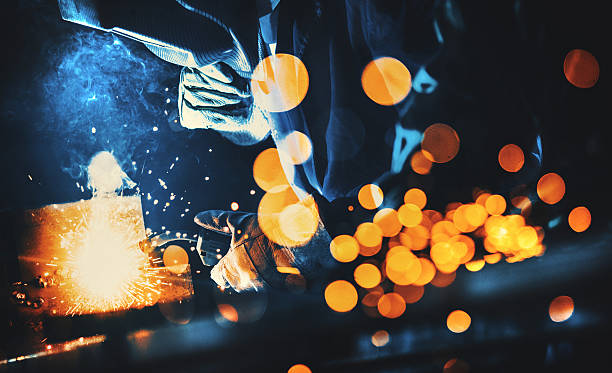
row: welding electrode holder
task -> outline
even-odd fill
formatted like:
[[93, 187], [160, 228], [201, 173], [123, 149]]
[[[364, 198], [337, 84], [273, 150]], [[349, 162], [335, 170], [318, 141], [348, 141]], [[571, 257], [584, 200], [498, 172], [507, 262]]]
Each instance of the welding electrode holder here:
[[139, 242], [139, 248], [145, 252], [149, 252], [155, 249], [162, 248], [170, 244], [179, 244], [184, 243], [191, 246], [196, 242], [196, 249], [203, 265], [211, 267], [215, 266], [219, 261], [229, 251], [231, 240], [231, 234], [216, 231], [201, 227], [199, 232], [197, 241], [190, 238], [182, 238], [165, 234], [153, 236]]
[[196, 249], [199, 254], [203, 264], [212, 267], [216, 265], [219, 261], [229, 250], [232, 237], [230, 233], [224, 233], [202, 227], [201, 227], [199, 231]]

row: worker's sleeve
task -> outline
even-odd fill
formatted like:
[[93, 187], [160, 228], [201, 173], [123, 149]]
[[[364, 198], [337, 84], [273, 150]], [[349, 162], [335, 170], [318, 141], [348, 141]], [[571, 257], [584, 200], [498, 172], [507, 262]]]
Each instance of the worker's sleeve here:
[[240, 76], [227, 64], [221, 62], [198, 68], [184, 67], [180, 77], [178, 101], [178, 108], [180, 123], [182, 127], [190, 129], [212, 129], [218, 132], [231, 141], [239, 145], [249, 145], [254, 144], [266, 138], [270, 130], [267, 115], [261, 108], [254, 104], [248, 80]]
[[[211, 271], [211, 277], [221, 287], [231, 287], [237, 291], [256, 290], [267, 286], [280, 289], [306, 289], [319, 281], [324, 273], [333, 267], [335, 263], [329, 252], [329, 246], [331, 239], [320, 219], [312, 237], [304, 243], [298, 244], [289, 240], [284, 241], [268, 227], [266, 233], [262, 231], [258, 219], [257, 214], [251, 213], [210, 210], [196, 214], [195, 222], [205, 228], [221, 232], [230, 231], [232, 238], [229, 251]], [[281, 227], [272, 227], [273, 230]]]

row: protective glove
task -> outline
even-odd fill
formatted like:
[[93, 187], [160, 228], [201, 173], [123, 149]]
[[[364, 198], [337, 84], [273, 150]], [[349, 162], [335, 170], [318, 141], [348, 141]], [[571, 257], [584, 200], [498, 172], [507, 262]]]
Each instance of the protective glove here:
[[211, 278], [221, 287], [230, 287], [237, 291], [256, 290], [268, 286], [275, 288], [290, 289], [305, 289], [308, 281], [314, 280], [321, 273], [321, 269], [327, 267], [332, 261], [329, 252], [329, 244], [331, 240], [321, 223], [313, 238], [306, 243], [298, 246], [275, 243], [266, 237], [259, 225], [257, 215], [253, 213], [235, 212], [211, 210], [198, 213], [194, 219], [197, 224], [208, 229], [220, 232], [231, 233], [232, 238], [229, 251], [211, 271]]
[[242, 145], [249, 145], [263, 140], [269, 132], [268, 115], [257, 106], [253, 104], [253, 98], [250, 91], [249, 80], [238, 75], [233, 69], [223, 62], [219, 62], [200, 68], [184, 67], [181, 73], [179, 88], [178, 106], [181, 126], [190, 129], [214, 129], [235, 143]]

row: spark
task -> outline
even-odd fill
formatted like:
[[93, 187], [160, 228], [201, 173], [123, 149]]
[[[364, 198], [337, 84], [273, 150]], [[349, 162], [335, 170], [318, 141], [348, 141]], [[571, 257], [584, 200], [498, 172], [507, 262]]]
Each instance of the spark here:
[[163, 277], [160, 267], [153, 267], [149, 256], [141, 250], [138, 244], [141, 232], [134, 223], [134, 214], [141, 210], [135, 207], [140, 205], [140, 197], [104, 197], [90, 199], [91, 211], [87, 216], [83, 215], [75, 229], [61, 236], [61, 245], [69, 255], [63, 268], [69, 273], [66, 279], [70, 295], [70, 306], [65, 314], [71, 315], [102, 312], [116, 311], [133, 307], [141, 307], [153, 305], [156, 301], [152, 294], [160, 295], [162, 290], [155, 282]]
[[156, 126], [154, 126], [153, 129], [154, 132], [157, 132], [158, 131], [158, 127]]

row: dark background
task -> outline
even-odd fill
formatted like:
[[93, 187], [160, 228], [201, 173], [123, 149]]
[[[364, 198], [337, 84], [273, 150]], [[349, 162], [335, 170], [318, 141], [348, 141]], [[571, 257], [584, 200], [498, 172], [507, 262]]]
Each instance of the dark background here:
[[[106, 343], [66, 353], [5, 365], [0, 369], [61, 370], [147, 369], [153, 371], [249, 371], [281, 372], [297, 362], [309, 365], [314, 371], [415, 372], [441, 371], [448, 359], [458, 357], [476, 371], [590, 371], [608, 359], [610, 259], [609, 149], [609, 97], [608, 17], [596, 1], [575, 3], [508, 1], [494, 2], [437, 2], [439, 14], [461, 14], [466, 32], [447, 39], [444, 62], [431, 67], [430, 72], [439, 82], [441, 91], [454, 89], [448, 96], [463, 96], [469, 104], [474, 93], [483, 117], [500, 119], [487, 125], [512, 128], [511, 118], [524, 116], [543, 138], [543, 173], [553, 171], [563, 175], [568, 188], [564, 200], [555, 206], [533, 206], [541, 224], [561, 216], [560, 224], [546, 233], [547, 255], [515, 264], [500, 263], [473, 274], [460, 269], [454, 284], [441, 290], [427, 285], [424, 298], [397, 320], [370, 319], [358, 309], [342, 316], [327, 309], [320, 293], [297, 294], [270, 291], [242, 299], [246, 309], [266, 310], [259, 321], [234, 325], [216, 321], [215, 305], [219, 296], [209, 282], [206, 269], [194, 265], [195, 297], [188, 311], [192, 321], [186, 325], [171, 324], [154, 308], [103, 317], [79, 317], [45, 321], [47, 344], [99, 333], [108, 335]], [[270, 139], [251, 147], [236, 147], [212, 131], [183, 131], [175, 124], [177, 85], [180, 68], [159, 60], [140, 44], [61, 21], [55, 1], [5, 1], [2, 5], [2, 69], [0, 73], [0, 162], [2, 169], [0, 212], [5, 215], [50, 204], [90, 198], [84, 169], [95, 152], [111, 150], [126, 173], [140, 187], [146, 226], [158, 232], [164, 229], [194, 232], [193, 215], [203, 209], [227, 209], [235, 200], [243, 211], [255, 211], [262, 193], [251, 177], [251, 164], [260, 151], [273, 145]], [[455, 175], [457, 197], [465, 201], [472, 186], [490, 187], [485, 180], [497, 180], [504, 175], [495, 164], [497, 144], [483, 147], [469, 139], [478, 137], [478, 128], [461, 128], [462, 148], [455, 164], [441, 165], [431, 177], [444, 173]], [[576, 89], [565, 80], [562, 67], [565, 54], [575, 48], [587, 49], [598, 59], [601, 71], [599, 82], [591, 89]], [[23, 334], [24, 316], [8, 310], [3, 330], [0, 360], [41, 349], [39, 334]], [[577, 306], [572, 319], [557, 325], [548, 319], [547, 305], [557, 295], [570, 295]], [[594, 220], [586, 234], [571, 233], [565, 216], [576, 205], [588, 205]], [[473, 318], [469, 331], [455, 335], [447, 330], [444, 321], [450, 309], [464, 308]], [[480, 157], [493, 165], [478, 180], [462, 181], [460, 166]], [[449, 122], [462, 113], [460, 104], [441, 103], [439, 120]], [[392, 341], [380, 349], [369, 343], [372, 332], [387, 329]], [[7, 248], [3, 253], [3, 281], [12, 281], [14, 259]], [[145, 344], [137, 343], [130, 333], [142, 329], [150, 331]], [[520, 81], [520, 89], [508, 89], [507, 81]], [[162, 179], [169, 189], [163, 189], [157, 179]], [[515, 115], [517, 111], [532, 108], [525, 114]]]

